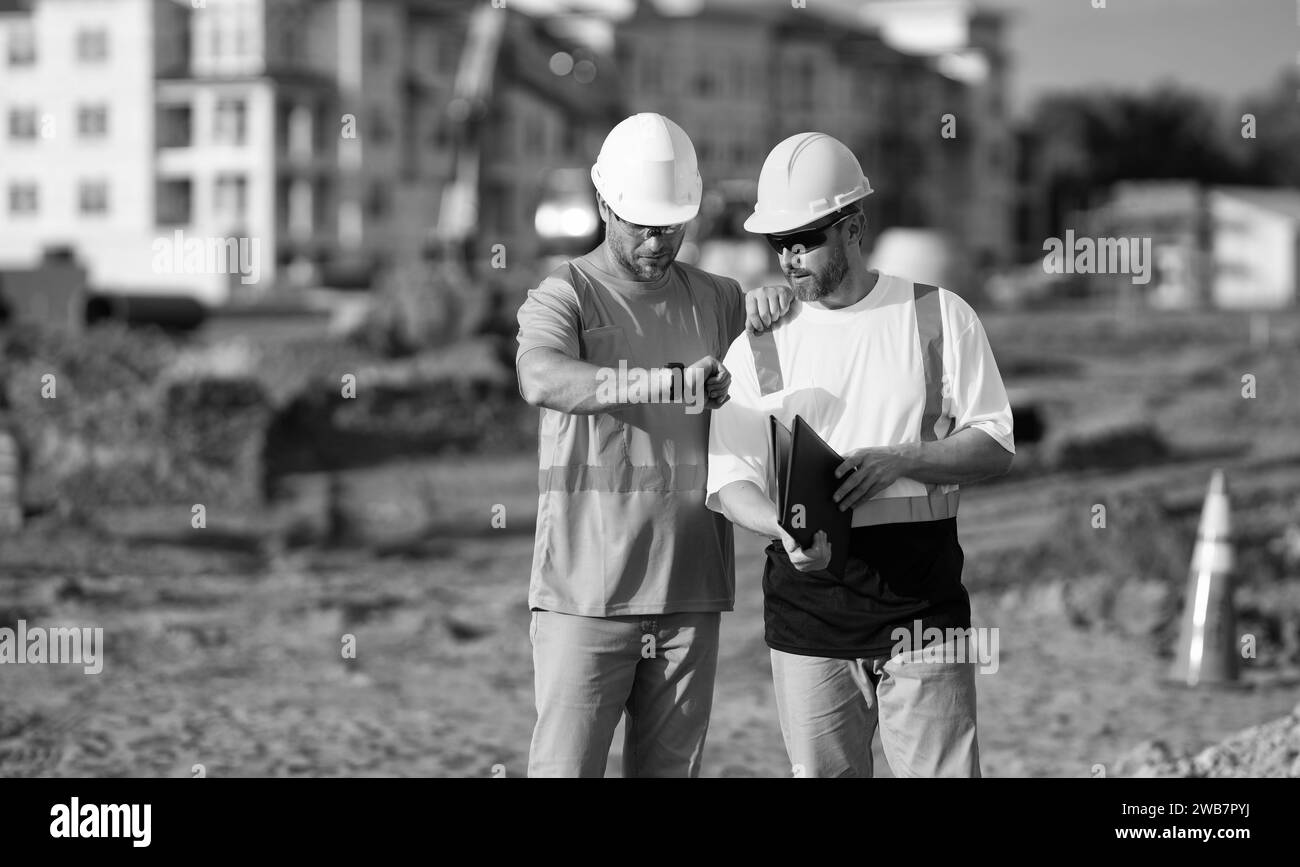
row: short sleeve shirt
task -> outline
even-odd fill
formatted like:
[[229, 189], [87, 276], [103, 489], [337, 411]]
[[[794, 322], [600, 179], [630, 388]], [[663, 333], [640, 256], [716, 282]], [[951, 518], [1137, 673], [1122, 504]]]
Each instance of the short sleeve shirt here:
[[[615, 412], [584, 415], [541, 409], [539, 431], [539, 509], [529, 597], [530, 607], [588, 616], [732, 610], [734, 599], [734, 558], [730, 524], [705, 506], [710, 411], [692, 412], [681, 403], [645, 402]], [[662, 369], [672, 362], [688, 365], [709, 354], [719, 358], [744, 327], [744, 300], [738, 283], [677, 262], [654, 284], [629, 281], [604, 272], [585, 256], [556, 269], [531, 292], [519, 310], [518, 359], [534, 349], [546, 347], [610, 371]]]

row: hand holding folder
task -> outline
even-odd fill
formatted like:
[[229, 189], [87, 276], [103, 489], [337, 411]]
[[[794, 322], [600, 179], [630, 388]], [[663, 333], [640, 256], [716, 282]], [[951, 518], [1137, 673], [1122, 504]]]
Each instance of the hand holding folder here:
[[812, 547], [817, 531], [824, 531], [831, 546], [831, 559], [826, 570], [839, 578], [843, 577], [850, 543], [852, 512], [840, 510], [832, 496], [841, 483], [834, 473], [844, 459], [821, 438], [800, 416], [795, 415], [793, 432], [786, 428], [773, 416], [769, 416], [770, 441], [777, 480], [781, 527], [803, 548]]

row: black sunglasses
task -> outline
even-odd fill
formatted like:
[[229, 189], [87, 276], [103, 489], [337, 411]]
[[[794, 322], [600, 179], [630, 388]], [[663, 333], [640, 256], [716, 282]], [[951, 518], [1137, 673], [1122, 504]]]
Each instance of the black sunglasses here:
[[831, 222], [820, 227], [808, 229], [791, 234], [783, 235], [765, 235], [766, 240], [778, 255], [782, 253], [784, 249], [789, 249], [795, 252], [807, 252], [822, 246], [826, 241], [830, 230], [843, 221], [855, 214], [851, 212], [843, 215]]

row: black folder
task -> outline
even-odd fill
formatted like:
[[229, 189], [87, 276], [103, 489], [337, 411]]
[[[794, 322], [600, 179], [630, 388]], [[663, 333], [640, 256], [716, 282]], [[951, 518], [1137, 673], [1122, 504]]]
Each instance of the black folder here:
[[844, 481], [835, 477], [835, 470], [845, 460], [822, 439], [802, 417], [795, 415], [793, 433], [784, 427], [774, 416], [769, 416], [769, 430], [778, 488], [778, 505], [780, 509], [780, 524], [803, 548], [811, 547], [817, 530], [824, 530], [831, 546], [831, 558], [827, 571], [843, 579], [851, 535], [852, 510], [841, 512], [832, 495]]

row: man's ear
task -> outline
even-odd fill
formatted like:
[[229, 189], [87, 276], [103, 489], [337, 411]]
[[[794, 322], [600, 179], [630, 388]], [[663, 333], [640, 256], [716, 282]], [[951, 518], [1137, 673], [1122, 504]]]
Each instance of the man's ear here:
[[861, 245], [865, 237], [866, 227], [865, 213], [859, 212], [848, 220], [847, 230], [846, 234], [849, 241], [854, 244]]
[[859, 212], [850, 218], [849, 225], [850, 235], [860, 242], [865, 234], [866, 226], [865, 214]]
[[610, 210], [607, 203], [600, 194], [596, 195], [599, 214], [602, 221], [607, 224], [609, 223]]

